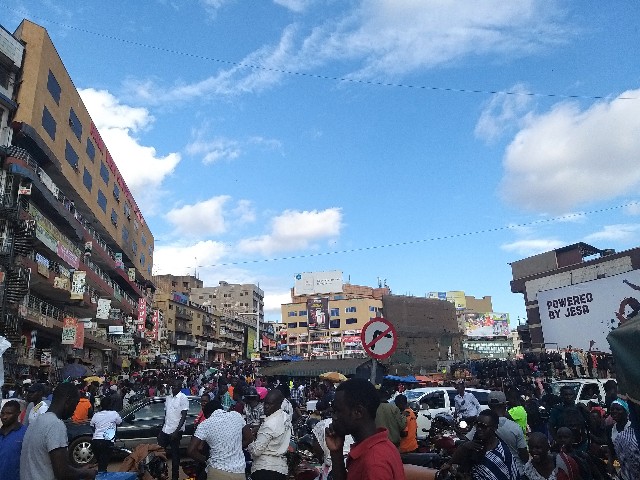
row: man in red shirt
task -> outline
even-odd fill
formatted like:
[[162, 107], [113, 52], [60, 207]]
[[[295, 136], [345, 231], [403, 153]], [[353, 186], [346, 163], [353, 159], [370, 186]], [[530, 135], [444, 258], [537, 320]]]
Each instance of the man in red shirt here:
[[[404, 480], [405, 476], [402, 462], [398, 450], [388, 438], [386, 428], [376, 429], [375, 421], [379, 400], [375, 387], [365, 379], [350, 379], [337, 387], [333, 407], [333, 418], [331, 426], [327, 430], [325, 438], [327, 446], [331, 453], [333, 480]], [[346, 468], [343, 457], [344, 436], [348, 434], [352, 435], [355, 441], [347, 457]]]

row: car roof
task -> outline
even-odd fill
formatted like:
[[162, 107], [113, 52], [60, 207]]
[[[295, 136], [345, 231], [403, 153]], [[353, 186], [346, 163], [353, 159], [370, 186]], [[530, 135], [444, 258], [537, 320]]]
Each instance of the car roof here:
[[579, 379], [565, 379], [553, 381], [552, 384], [571, 383], [603, 383], [603, 384], [610, 380], [617, 382], [617, 380], [613, 378], [598, 379], [594, 378], [581, 378]]
[[[408, 391], [420, 393], [430, 393], [436, 391], [456, 391], [455, 387], [451, 386], [443, 386], [441, 387], [424, 387], [413, 389], [406, 390]], [[475, 392], [481, 392], [488, 393], [492, 390], [468, 387], [464, 387], [466, 391]]]

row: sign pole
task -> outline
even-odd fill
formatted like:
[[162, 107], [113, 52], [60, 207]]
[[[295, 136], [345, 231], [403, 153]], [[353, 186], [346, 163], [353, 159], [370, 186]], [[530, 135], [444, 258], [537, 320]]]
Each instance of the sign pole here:
[[370, 382], [374, 385], [376, 385], [377, 365], [377, 360], [374, 358], [372, 358], [372, 364], [371, 371]]

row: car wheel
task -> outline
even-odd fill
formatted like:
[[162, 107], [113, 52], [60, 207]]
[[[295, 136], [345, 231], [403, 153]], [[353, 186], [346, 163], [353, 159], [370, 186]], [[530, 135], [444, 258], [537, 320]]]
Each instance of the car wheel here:
[[94, 455], [91, 446], [91, 436], [84, 436], [74, 439], [69, 446], [69, 455], [71, 464], [76, 467], [81, 467], [94, 462]]

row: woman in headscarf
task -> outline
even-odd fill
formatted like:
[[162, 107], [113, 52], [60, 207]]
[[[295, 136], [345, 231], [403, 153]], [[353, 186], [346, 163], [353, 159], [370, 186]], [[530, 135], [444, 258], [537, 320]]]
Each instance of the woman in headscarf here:
[[610, 473], [615, 474], [613, 467], [613, 459], [617, 458], [620, 464], [620, 470], [617, 476], [622, 480], [635, 480], [640, 470], [640, 451], [636, 434], [629, 420], [629, 406], [625, 400], [618, 398], [612, 402], [609, 409], [611, 417], [617, 422], [612, 427], [611, 432], [609, 450], [609, 459]]

